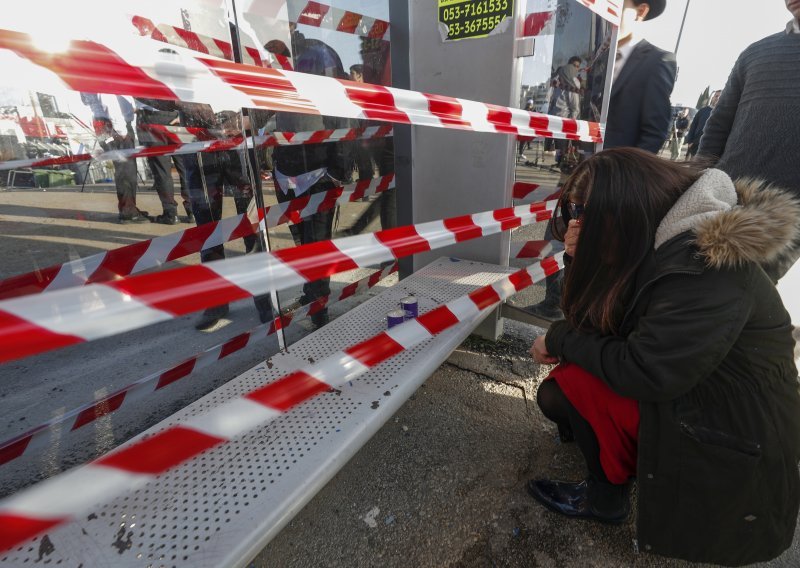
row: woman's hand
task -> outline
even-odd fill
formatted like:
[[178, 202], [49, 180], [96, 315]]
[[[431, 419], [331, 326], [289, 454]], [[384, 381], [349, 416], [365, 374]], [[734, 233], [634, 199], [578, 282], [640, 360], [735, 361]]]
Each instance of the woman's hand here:
[[547, 351], [545, 343], [545, 336], [538, 336], [535, 340], [530, 350], [530, 352], [535, 362], [542, 364], [558, 364], [559, 359], [550, 355]]
[[564, 237], [565, 253], [571, 257], [574, 257], [580, 233], [580, 220], [569, 220], [568, 227]]

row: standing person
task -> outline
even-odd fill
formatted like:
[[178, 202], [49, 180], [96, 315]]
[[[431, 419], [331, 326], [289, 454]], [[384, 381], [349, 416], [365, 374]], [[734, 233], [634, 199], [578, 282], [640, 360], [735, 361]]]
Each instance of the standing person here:
[[[81, 100], [92, 112], [94, 132], [103, 151], [130, 149], [135, 147], [135, 137], [132, 124], [134, 119], [134, 108], [132, 102], [123, 96], [117, 95], [113, 97], [116, 112], [114, 117], [105, 101], [113, 96], [90, 93], [80, 93]], [[118, 219], [120, 223], [137, 223], [150, 222], [148, 212], [139, 210], [136, 204], [137, 180], [136, 159], [114, 161], [114, 178], [118, 201]], [[124, 125], [120, 124], [120, 117]]]
[[[666, 5], [666, 0], [624, 0], [618, 36], [613, 82], [610, 97], [604, 144], [604, 148], [635, 147], [657, 154], [668, 138], [672, 113], [670, 102], [670, 96], [676, 79], [677, 67], [674, 55], [654, 46], [639, 36], [639, 26], [642, 21], [649, 21], [661, 15]], [[544, 300], [526, 309], [541, 319], [552, 321], [562, 317], [560, 306], [563, 275], [559, 272], [546, 278]]]
[[672, 113], [670, 103], [670, 97], [676, 79], [677, 67], [674, 55], [656, 47], [640, 37], [639, 27], [641, 22], [651, 20], [659, 16], [665, 9], [666, 0], [625, 0], [619, 30], [614, 71], [606, 129], [604, 148], [612, 148], [626, 146], [637, 147], [654, 153], [658, 152], [668, 137]]
[[[283, 202], [309, 194], [325, 192], [347, 183], [351, 179], [353, 159], [352, 142], [328, 142], [276, 147], [273, 154], [273, 175], [278, 201]], [[300, 32], [294, 31], [292, 40], [296, 71], [342, 79], [347, 77], [337, 52], [322, 41], [305, 38]], [[295, 244], [300, 245], [331, 239], [334, 214], [333, 208], [309, 215], [290, 227]], [[350, 123], [345, 119], [306, 114], [282, 112], [275, 117], [278, 131], [303, 132], [349, 127]], [[326, 277], [304, 284], [300, 304], [306, 305], [330, 294], [330, 279]], [[314, 313], [310, 318], [315, 327], [320, 327], [328, 323], [328, 312], [326, 307]]]
[[[731, 73], [717, 105], [706, 123], [698, 155], [719, 159], [716, 166], [734, 177], [758, 177], [790, 189], [795, 195], [800, 196], [800, 162], [797, 158], [796, 144], [800, 134], [800, 0], [784, 0], [792, 17], [785, 30], [765, 38], [748, 47], [739, 57]], [[796, 243], [794, 247], [767, 269], [775, 282], [782, 277], [800, 256], [800, 243]]]
[[716, 90], [710, 98], [708, 105], [698, 110], [691, 124], [686, 138], [687, 148], [686, 158], [687, 160], [695, 156], [698, 150], [700, 141], [703, 134], [706, 123], [711, 114], [713, 109], [719, 100], [722, 91]]
[[545, 507], [567, 516], [620, 524], [628, 517], [630, 478], [638, 478], [637, 542], [644, 551], [694, 561], [735, 566], [772, 559], [792, 545], [800, 502], [800, 397], [790, 317], [761, 263], [781, 254], [797, 234], [800, 203], [787, 192], [750, 180], [734, 184], [725, 172], [666, 161], [634, 148], [603, 151], [579, 165], [564, 187], [560, 209], [570, 225], [563, 237], [570, 258], [564, 290], [565, 321], [559, 321], [533, 343], [532, 354], [539, 364], [559, 364], [539, 388], [536, 399], [545, 416], [556, 422], [563, 438], [575, 440], [586, 461], [590, 476], [578, 483], [536, 479], [528, 482], [528, 492]]
[[681, 149], [683, 145], [686, 132], [689, 127], [688, 108], [682, 108], [676, 116], [673, 126], [673, 132], [674, 140], [670, 147], [671, 153], [671, 160], [675, 161], [679, 158]]

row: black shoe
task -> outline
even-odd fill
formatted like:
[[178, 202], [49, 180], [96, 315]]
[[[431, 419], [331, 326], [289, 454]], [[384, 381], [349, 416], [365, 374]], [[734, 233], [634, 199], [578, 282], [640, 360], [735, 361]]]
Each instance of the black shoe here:
[[265, 295], [263, 296], [258, 296], [254, 297], [254, 302], [259, 314], [259, 319], [261, 323], [266, 323], [274, 319], [270, 300], [269, 296]]
[[195, 218], [192, 212], [188, 211], [187, 214], [185, 222], [188, 223], [194, 223], [195, 219]]
[[118, 218], [121, 224], [138, 223], [144, 223], [151, 222], [148, 212], [139, 210], [137, 210], [137, 213], [131, 214], [120, 214]]
[[565, 482], [542, 479], [536, 480], [530, 480], [527, 484], [527, 491], [536, 500], [550, 510], [569, 517], [593, 520], [608, 524], [621, 524], [626, 520], [630, 512], [629, 491], [629, 484], [617, 485], [600, 482], [592, 478], [579, 482]]
[[176, 225], [179, 221], [177, 215], [173, 214], [164, 213], [153, 218], [153, 222], [161, 224], [170, 225]]
[[327, 308], [314, 313], [311, 317], [311, 321], [315, 329], [318, 329], [329, 323], [329, 317]]
[[555, 321], [561, 319], [564, 317], [563, 313], [559, 307], [546, 302], [541, 302], [525, 308], [525, 310], [535, 316], [548, 321]]
[[200, 319], [195, 326], [195, 329], [202, 331], [207, 331], [215, 327], [219, 322], [223, 318], [229, 313], [229, 308], [228, 304], [222, 304], [222, 305], [206, 309], [203, 313]]

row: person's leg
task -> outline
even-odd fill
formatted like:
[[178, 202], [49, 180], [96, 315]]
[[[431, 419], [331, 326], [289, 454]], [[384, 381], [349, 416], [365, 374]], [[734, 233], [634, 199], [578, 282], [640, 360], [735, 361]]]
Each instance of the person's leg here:
[[172, 161], [178, 172], [179, 177], [180, 193], [183, 206], [187, 216], [186, 221], [188, 223], [194, 223], [194, 214], [191, 205], [191, 200], [188, 189], [187, 174], [184, 163], [181, 156], [173, 156]]
[[614, 484], [609, 481], [603, 469], [600, 459], [600, 446], [596, 435], [589, 422], [585, 420], [570, 402], [555, 380], [547, 379], [540, 386], [537, 392], [537, 403], [545, 416], [557, 423], [561, 431], [561, 423], [572, 432], [576, 443], [584, 457], [590, 475], [586, 480], [576, 483], [538, 479], [529, 481], [527, 488], [532, 497], [550, 509], [568, 516], [590, 518], [609, 523], [618, 523], [624, 521], [629, 513], [629, 483]]
[[154, 180], [154, 185], [160, 199], [164, 213], [155, 217], [155, 222], [166, 224], [177, 224], [177, 203], [174, 198], [174, 183], [172, 179], [170, 158], [165, 156], [156, 156], [147, 158]]
[[[545, 280], [545, 298], [537, 304], [528, 307], [527, 311], [540, 318], [545, 320], [552, 321], [563, 318], [563, 314], [560, 306], [563, 281], [563, 270], [547, 276]], [[545, 240], [550, 241], [554, 239], [551, 220], [547, 225], [544, 236]]]

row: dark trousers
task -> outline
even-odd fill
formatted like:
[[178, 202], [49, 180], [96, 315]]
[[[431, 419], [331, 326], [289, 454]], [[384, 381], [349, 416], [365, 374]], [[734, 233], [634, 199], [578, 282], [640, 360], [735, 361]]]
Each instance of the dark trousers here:
[[600, 447], [596, 436], [590, 424], [583, 418], [569, 401], [555, 380], [548, 379], [542, 382], [537, 392], [537, 403], [543, 414], [550, 420], [556, 423], [562, 437], [573, 437], [584, 457], [590, 474], [603, 483], [609, 483], [600, 461]]
[[[186, 184], [190, 205], [198, 226], [220, 220], [222, 216], [224, 189], [226, 184], [233, 186], [235, 207], [238, 214], [246, 213], [253, 194], [252, 185], [242, 170], [242, 163], [236, 151], [215, 153], [197, 154], [179, 156], [185, 173]], [[201, 252], [201, 261], [206, 262], [225, 258], [224, 247], [220, 245]], [[255, 249], [258, 241], [254, 234], [244, 237], [246, 251], [250, 252]]]
[[[164, 214], [175, 217], [177, 213], [177, 203], [174, 197], [175, 190], [171, 172], [170, 157], [164, 156], [147, 157], [147, 162], [154, 180], [154, 186], [161, 202]], [[137, 112], [137, 136], [142, 146], [149, 147], [164, 145], [146, 128], [146, 124], [154, 124], [163, 125], [168, 124], [176, 117], [175, 113], [163, 112], [151, 112], [141, 110]]]
[[[137, 181], [136, 159], [121, 161], [114, 161], [114, 178], [118, 202], [118, 209], [120, 218], [138, 215], [138, 209], [136, 203]], [[105, 150], [115, 150], [132, 149], [135, 145], [133, 128], [129, 124], [126, 136], [103, 145]]]
[[[329, 209], [306, 217], [299, 223], [290, 225], [290, 231], [294, 241], [297, 246], [331, 239], [334, 214], [335, 209]], [[307, 304], [330, 294], [330, 278], [324, 278], [304, 284], [302, 303]], [[312, 193], [326, 192], [337, 187], [334, 183], [327, 179], [323, 179], [312, 186], [307, 192]], [[279, 188], [277, 192], [278, 202], [284, 202], [295, 198], [293, 191], [289, 190], [288, 194], [283, 192]]]

